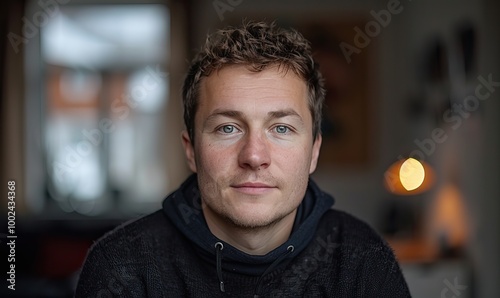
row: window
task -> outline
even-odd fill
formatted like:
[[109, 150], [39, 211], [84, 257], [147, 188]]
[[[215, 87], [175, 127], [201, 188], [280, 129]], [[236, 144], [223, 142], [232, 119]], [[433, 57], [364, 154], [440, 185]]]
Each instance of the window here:
[[[27, 73], [32, 75], [31, 82], [39, 82], [40, 92], [28, 91], [28, 107], [39, 103], [42, 113], [29, 120], [28, 127], [40, 131], [39, 143], [32, 140], [26, 140], [37, 148], [27, 149], [41, 156], [44, 178], [38, 185], [34, 183], [32, 192], [45, 193], [42, 200], [40, 195], [30, 196], [32, 209], [40, 211], [50, 209], [98, 216], [107, 212], [126, 213], [136, 213], [147, 212], [151, 205], [165, 197], [168, 182], [164, 144], [161, 137], [165, 126], [164, 118], [169, 94], [169, 77], [168, 73], [170, 33], [169, 10], [164, 4], [130, 4], [126, 5], [72, 5], [60, 6], [57, 13], [52, 14], [46, 24], [40, 27], [39, 45], [29, 45], [28, 54], [36, 52], [38, 63], [27, 62]], [[28, 176], [39, 170], [28, 160]]]

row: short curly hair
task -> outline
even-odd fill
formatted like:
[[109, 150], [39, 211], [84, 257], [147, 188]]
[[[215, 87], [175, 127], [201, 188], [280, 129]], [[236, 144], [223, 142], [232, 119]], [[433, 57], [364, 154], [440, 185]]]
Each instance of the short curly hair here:
[[271, 66], [276, 66], [285, 71], [291, 70], [305, 81], [308, 91], [308, 103], [313, 121], [313, 134], [314, 140], [321, 132], [321, 125], [322, 107], [325, 95], [324, 83], [318, 65], [313, 59], [310, 44], [299, 32], [278, 27], [275, 22], [269, 23], [264, 22], [248, 21], [238, 28], [231, 27], [217, 31], [207, 37], [205, 45], [193, 60], [186, 76], [182, 90], [182, 94], [184, 109], [184, 120], [190, 139], [194, 144], [194, 121], [199, 99], [199, 86], [203, 77], [208, 77], [211, 73], [229, 65], [245, 65], [252, 71], [259, 72]]

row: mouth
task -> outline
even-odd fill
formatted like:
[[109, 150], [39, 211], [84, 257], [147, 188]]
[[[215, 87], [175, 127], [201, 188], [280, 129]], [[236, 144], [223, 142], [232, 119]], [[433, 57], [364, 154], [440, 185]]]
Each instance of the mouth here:
[[269, 185], [264, 183], [256, 182], [244, 182], [246, 183], [234, 184], [236, 185], [231, 185], [232, 188], [238, 192], [250, 195], [259, 195], [267, 193], [277, 188], [276, 186]]

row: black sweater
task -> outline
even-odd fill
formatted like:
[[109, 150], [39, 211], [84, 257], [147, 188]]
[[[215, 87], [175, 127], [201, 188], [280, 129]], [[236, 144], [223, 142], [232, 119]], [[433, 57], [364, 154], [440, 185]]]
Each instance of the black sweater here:
[[[392, 252], [385, 242], [365, 223], [343, 212], [331, 209], [332, 198], [324, 193], [311, 181], [303, 202], [299, 208], [292, 234], [286, 243], [264, 256], [252, 256], [244, 253], [216, 238], [210, 233], [198, 205], [196, 176], [192, 176], [175, 192], [164, 201], [164, 209], [119, 227], [96, 242], [90, 250], [81, 273], [75, 297], [302, 297], [410, 297], [407, 286]], [[221, 251], [215, 245], [218, 241], [224, 245]]]

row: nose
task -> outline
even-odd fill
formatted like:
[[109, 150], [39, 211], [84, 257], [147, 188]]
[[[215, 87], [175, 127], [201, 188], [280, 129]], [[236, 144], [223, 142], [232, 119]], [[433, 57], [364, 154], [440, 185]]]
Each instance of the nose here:
[[269, 149], [269, 145], [265, 137], [261, 135], [255, 133], [253, 134], [249, 134], [242, 139], [242, 146], [239, 153], [238, 160], [240, 167], [253, 170], [258, 170], [268, 168], [271, 162]]

